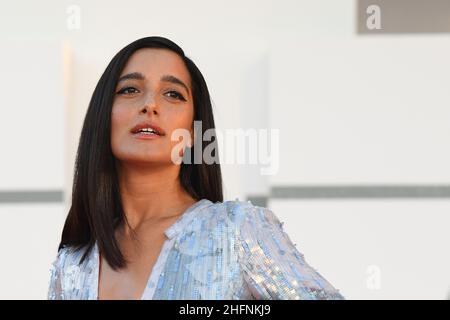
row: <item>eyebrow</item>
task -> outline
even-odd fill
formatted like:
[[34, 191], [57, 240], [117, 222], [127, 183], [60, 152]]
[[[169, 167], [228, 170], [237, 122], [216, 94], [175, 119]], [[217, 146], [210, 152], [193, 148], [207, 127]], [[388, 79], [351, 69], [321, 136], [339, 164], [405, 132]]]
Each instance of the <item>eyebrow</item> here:
[[[180, 85], [186, 89], [189, 94], [191, 92], [190, 91], [186, 84], [181, 80], [174, 76], [170, 75], [163, 75], [160, 80], [164, 82], [169, 82], [171, 83]], [[140, 80], [145, 80], [145, 76], [142, 73], [138, 72], [134, 72], [122, 76], [118, 79], [118, 83], [129, 79]]]
[[190, 93], [190, 91], [186, 84], [182, 81], [174, 76], [170, 75], [164, 75], [161, 77], [161, 81], [168, 82], [175, 84], [181, 85], [181, 86], [185, 88], [188, 93]]
[[131, 79], [140, 80], [144, 80], [145, 78], [145, 76], [141, 73], [137, 72], [133, 72], [120, 77], [118, 80], [118, 84], [119, 83], [126, 80]]

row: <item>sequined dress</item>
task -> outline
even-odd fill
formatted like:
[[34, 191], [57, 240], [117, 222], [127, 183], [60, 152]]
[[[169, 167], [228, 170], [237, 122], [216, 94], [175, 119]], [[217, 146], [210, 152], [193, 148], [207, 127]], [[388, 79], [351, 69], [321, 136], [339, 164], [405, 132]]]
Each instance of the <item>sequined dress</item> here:
[[[175, 223], [165, 230], [166, 239], [151, 273], [141, 299], [195, 299], [211, 300], [262, 299], [345, 299], [339, 290], [335, 288], [315, 269], [310, 266], [286, 233], [277, 216], [270, 209], [239, 200], [218, 202], [202, 199], [187, 209]], [[98, 299], [99, 249], [95, 243], [86, 259], [79, 265], [83, 250], [76, 251], [69, 247], [61, 248], [51, 266], [48, 299]]]

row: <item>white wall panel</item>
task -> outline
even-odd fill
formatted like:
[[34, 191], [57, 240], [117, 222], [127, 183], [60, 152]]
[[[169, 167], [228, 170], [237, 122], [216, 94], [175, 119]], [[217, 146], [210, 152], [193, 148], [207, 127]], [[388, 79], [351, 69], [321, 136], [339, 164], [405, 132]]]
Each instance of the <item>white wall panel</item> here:
[[274, 185], [293, 184], [374, 183], [378, 184], [401, 183], [450, 183], [450, 152], [448, 147], [450, 134], [450, 94], [448, 88], [450, 45], [447, 36], [413, 37], [366, 37], [351, 39], [332, 38], [309, 40], [292, 39], [285, 42], [281, 36], [272, 47], [270, 59], [270, 125], [281, 130], [280, 172], [270, 180]]
[[[387, 201], [315, 200], [271, 200], [269, 206], [284, 223], [284, 228], [298, 248], [305, 256], [306, 260], [343, 293], [347, 299], [448, 299], [450, 295], [450, 256], [448, 252], [450, 241], [449, 227], [450, 223], [450, 200], [391, 200]], [[374, 279], [379, 269], [379, 288]]]
[[0, 241], [1, 258], [0, 281], [0, 299], [46, 299], [50, 275], [50, 267], [56, 256], [65, 216], [65, 209], [62, 204], [1, 204], [0, 209], [1, 224]]

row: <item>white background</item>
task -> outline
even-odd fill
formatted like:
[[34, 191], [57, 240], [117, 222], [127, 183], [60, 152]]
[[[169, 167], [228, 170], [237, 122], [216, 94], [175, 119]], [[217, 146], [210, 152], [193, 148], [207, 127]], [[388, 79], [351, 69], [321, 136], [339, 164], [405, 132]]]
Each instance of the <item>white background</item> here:
[[[0, 126], [1, 157], [0, 164], [0, 191], [29, 190], [64, 190], [65, 202], [44, 204], [0, 203], [1, 233], [0, 299], [45, 299], [47, 290], [50, 264], [53, 260], [69, 204], [75, 154], [84, 114], [97, 81], [113, 55], [128, 43], [143, 36], [163, 35], [177, 42], [201, 69], [210, 88], [217, 128], [280, 128], [280, 171], [272, 177], [261, 176], [256, 166], [224, 165], [225, 197], [229, 199], [266, 194], [275, 186], [328, 185], [449, 184], [450, 96], [448, 85], [450, 47], [448, 34], [360, 36], [356, 34], [356, 8], [353, 0], [173, 1], [129, 1], [122, 3], [107, 1], [25, 1], [4, 2], [0, 16], [1, 81]], [[351, 200], [293, 200], [271, 199], [268, 204], [285, 224], [286, 230], [310, 263], [338, 288], [349, 299], [448, 299], [450, 292], [450, 263], [449, 248], [450, 200], [405, 199]], [[81, 10], [81, 28], [72, 30], [67, 27], [69, 5], [77, 5]], [[378, 289], [369, 286], [371, 265], [380, 271]]]

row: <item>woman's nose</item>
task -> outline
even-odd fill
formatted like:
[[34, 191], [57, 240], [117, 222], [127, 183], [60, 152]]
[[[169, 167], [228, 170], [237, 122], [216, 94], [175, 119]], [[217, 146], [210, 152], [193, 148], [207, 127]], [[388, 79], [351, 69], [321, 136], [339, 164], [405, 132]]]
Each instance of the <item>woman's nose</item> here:
[[156, 99], [153, 99], [155, 98], [151, 96], [145, 99], [144, 105], [141, 110], [142, 114], [143, 113], [151, 112], [155, 114], [158, 112], [158, 105], [156, 101]]
[[146, 114], [148, 112], [153, 112], [151, 113], [156, 114], [158, 113], [156, 109], [154, 108], [149, 108], [146, 106], [144, 106], [141, 111], [142, 113]]

